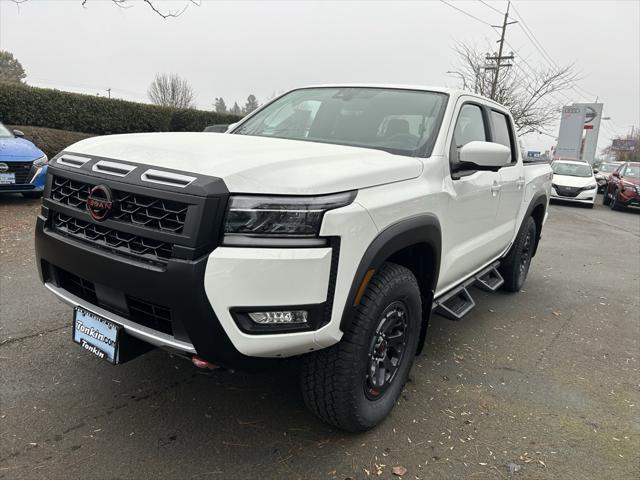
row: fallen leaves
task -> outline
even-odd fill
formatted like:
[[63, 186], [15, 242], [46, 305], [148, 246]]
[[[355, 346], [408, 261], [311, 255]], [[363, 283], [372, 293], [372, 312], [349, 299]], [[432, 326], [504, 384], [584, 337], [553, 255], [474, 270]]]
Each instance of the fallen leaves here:
[[392, 474], [396, 476], [401, 477], [407, 473], [407, 469], [403, 466], [399, 465], [398, 466], [394, 466], [392, 469]]

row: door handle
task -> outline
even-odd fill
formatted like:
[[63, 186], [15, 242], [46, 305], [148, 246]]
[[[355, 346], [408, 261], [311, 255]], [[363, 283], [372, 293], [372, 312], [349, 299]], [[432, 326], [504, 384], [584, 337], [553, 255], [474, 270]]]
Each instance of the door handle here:
[[494, 183], [491, 187], [490, 189], [493, 197], [497, 196], [498, 192], [501, 190], [502, 186], [496, 183]]

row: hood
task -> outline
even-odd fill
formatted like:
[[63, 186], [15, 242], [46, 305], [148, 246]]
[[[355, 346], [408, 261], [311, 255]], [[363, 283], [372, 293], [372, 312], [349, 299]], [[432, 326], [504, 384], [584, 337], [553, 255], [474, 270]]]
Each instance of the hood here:
[[640, 178], [636, 177], [626, 176], [622, 177], [621, 176], [621, 180], [626, 183], [636, 185], [640, 185]]
[[21, 138], [4, 138], [0, 138], [0, 161], [4, 162], [17, 161], [34, 160], [43, 156], [45, 154], [31, 142]]
[[419, 159], [391, 154], [380, 150], [302, 141], [242, 135], [211, 133], [150, 133], [104, 136], [85, 139], [67, 148], [66, 152], [145, 164], [155, 167], [173, 169], [219, 177], [223, 179], [229, 191], [239, 193], [303, 194], [332, 193], [405, 180], [419, 176], [422, 170], [422, 163]]
[[554, 174], [552, 182], [556, 185], [574, 187], [584, 187], [594, 183], [594, 176], [582, 177], [563, 175]]

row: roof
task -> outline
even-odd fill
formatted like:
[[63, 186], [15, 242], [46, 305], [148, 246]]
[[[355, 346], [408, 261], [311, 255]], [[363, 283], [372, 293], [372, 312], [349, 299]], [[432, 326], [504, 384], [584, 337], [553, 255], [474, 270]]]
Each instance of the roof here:
[[408, 84], [387, 84], [365, 83], [333, 83], [329, 84], [308, 85], [290, 89], [295, 90], [311, 88], [382, 88], [389, 89], [412, 90], [435, 92], [447, 94], [453, 97], [462, 96], [462, 95], [480, 98], [486, 101], [491, 102], [504, 108], [502, 105], [484, 96], [468, 91], [445, 87]]

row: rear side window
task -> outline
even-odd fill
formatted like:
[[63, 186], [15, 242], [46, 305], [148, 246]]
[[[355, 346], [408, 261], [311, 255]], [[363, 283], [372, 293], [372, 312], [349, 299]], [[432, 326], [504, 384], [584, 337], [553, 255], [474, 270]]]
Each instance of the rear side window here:
[[494, 129], [493, 134], [493, 141], [509, 148], [512, 152], [512, 161], [517, 160], [514, 150], [512, 141], [510, 124], [507, 116], [499, 112], [491, 110], [491, 115]]
[[487, 141], [487, 136], [482, 111], [479, 106], [471, 104], [465, 104], [461, 109], [457, 120], [451, 145], [449, 158], [452, 167], [455, 167], [459, 161], [459, 151], [461, 147], [472, 141]]

